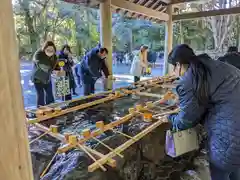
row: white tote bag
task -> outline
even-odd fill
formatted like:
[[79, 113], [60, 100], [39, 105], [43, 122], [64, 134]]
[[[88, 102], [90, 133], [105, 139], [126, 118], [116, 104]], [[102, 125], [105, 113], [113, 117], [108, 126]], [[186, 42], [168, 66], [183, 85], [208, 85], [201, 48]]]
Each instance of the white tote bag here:
[[167, 131], [166, 136], [166, 142], [165, 146], [166, 154], [172, 157], [177, 157], [189, 152], [199, 149], [199, 145], [198, 134], [195, 127], [190, 129], [184, 130], [182, 131], [172, 132], [169, 130]]

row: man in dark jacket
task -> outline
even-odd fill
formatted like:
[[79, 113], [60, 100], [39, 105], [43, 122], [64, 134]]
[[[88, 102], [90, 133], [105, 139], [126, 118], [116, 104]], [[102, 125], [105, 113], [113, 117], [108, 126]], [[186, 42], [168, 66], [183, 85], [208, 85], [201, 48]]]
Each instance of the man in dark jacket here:
[[108, 55], [108, 50], [105, 48], [94, 48], [89, 52], [88, 52], [81, 62], [80, 73], [81, 78], [83, 85], [84, 95], [86, 95], [93, 94], [95, 89], [94, 87], [97, 80], [98, 79], [102, 76], [102, 71], [107, 79], [109, 75], [109, 71], [106, 65], [105, 60], [107, 53]]
[[229, 48], [226, 54], [218, 59], [219, 60], [226, 63], [230, 64], [238, 68], [239, 70], [240, 68], [240, 54], [238, 52], [238, 48], [234, 46], [233, 46], [229, 47]]

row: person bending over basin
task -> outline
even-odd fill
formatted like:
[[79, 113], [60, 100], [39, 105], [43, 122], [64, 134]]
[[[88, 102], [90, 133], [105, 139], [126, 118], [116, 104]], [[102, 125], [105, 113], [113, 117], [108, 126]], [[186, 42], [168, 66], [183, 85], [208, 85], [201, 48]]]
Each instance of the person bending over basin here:
[[94, 48], [89, 52], [88, 52], [81, 62], [80, 65], [80, 75], [83, 87], [84, 94], [85, 96], [88, 95], [93, 94], [95, 90], [95, 87], [94, 87], [97, 80], [98, 79], [101, 77], [102, 77], [102, 71], [107, 79], [110, 74], [105, 62], [105, 59], [108, 53], [108, 50], [105, 48]]
[[168, 120], [172, 124], [172, 128], [182, 130], [193, 127], [202, 120], [203, 120], [208, 136], [207, 144], [209, 149], [210, 172], [212, 180], [240, 180], [240, 108], [240, 71], [236, 68], [220, 61], [215, 61], [208, 57], [204, 56], [196, 56], [192, 49], [188, 45], [182, 44], [174, 48], [169, 55], [168, 62], [174, 66], [174, 73], [180, 77], [176, 90], [179, 97], [179, 105], [180, 109], [179, 113], [168, 116]]
[[32, 77], [31, 77], [35, 87], [37, 94], [37, 105], [38, 107], [42, 106], [47, 105], [54, 102], [54, 98], [52, 89], [51, 76], [52, 71], [57, 68], [57, 63], [56, 48], [53, 42], [51, 41], [47, 41], [43, 46], [41, 49], [37, 50], [33, 57], [33, 66]]
[[229, 48], [226, 54], [218, 59], [219, 60], [221, 61], [232, 65], [239, 69], [240, 69], [240, 55], [238, 51], [238, 48], [233, 46], [229, 47]]

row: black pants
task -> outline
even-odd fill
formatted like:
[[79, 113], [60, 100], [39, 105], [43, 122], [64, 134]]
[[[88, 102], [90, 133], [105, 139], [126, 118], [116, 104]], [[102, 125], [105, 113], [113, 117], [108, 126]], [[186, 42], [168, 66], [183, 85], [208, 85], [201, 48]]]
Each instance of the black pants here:
[[95, 81], [94, 80], [88, 83], [84, 83], [83, 86], [84, 96], [91, 95], [89, 94], [94, 94], [95, 90]]
[[134, 76], [134, 81], [135, 83], [139, 81], [140, 81], [140, 77], [138, 76]]
[[39, 82], [38, 83], [34, 83], [35, 88], [37, 93], [37, 107], [42, 106], [50, 104], [54, 102], [54, 98], [52, 89], [52, 85], [51, 80], [48, 84], [44, 84]]
[[62, 99], [64, 101], [72, 100], [72, 94], [70, 92], [70, 94], [63, 96]]
[[217, 167], [211, 163], [210, 164], [210, 170], [211, 176], [211, 180], [240, 180], [240, 170], [229, 171], [225, 171]]
[[74, 95], [76, 92], [75, 93], [76, 85], [73, 73], [71, 70], [70, 72], [66, 72], [66, 75], [69, 80], [70, 89], [73, 93]]

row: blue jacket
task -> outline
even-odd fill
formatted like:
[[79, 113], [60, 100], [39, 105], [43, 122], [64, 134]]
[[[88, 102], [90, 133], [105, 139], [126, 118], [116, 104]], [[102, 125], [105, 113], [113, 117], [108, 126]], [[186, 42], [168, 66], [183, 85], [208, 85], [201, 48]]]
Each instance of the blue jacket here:
[[95, 48], [88, 52], [83, 59], [80, 64], [80, 76], [84, 84], [86, 84], [90, 82], [95, 81], [102, 76], [101, 73], [103, 71], [106, 77], [109, 75], [109, 72], [104, 59], [101, 59], [98, 55], [99, 48]]
[[189, 128], [194, 126], [198, 123], [203, 120], [208, 136], [208, 143], [210, 162], [224, 169], [231, 169], [240, 168], [240, 71], [236, 68], [220, 61], [208, 60], [200, 60], [208, 67], [211, 72], [209, 76], [210, 91], [209, 94], [209, 102], [207, 107], [200, 106], [197, 100], [193, 93], [193, 81], [191, 71], [191, 66], [180, 80], [179, 84], [176, 89], [179, 99], [180, 112], [177, 114], [169, 116], [169, 120], [173, 123], [173, 127], [177, 127], [181, 130]]

